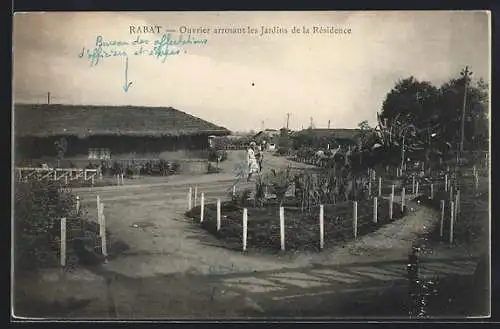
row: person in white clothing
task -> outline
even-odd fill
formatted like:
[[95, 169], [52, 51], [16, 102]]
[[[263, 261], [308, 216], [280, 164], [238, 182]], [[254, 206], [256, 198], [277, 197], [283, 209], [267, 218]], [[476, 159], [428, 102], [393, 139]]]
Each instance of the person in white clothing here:
[[250, 181], [252, 175], [259, 172], [259, 167], [255, 154], [256, 144], [255, 142], [251, 142], [249, 147], [247, 151], [247, 155], [248, 167], [249, 171], [247, 181]]

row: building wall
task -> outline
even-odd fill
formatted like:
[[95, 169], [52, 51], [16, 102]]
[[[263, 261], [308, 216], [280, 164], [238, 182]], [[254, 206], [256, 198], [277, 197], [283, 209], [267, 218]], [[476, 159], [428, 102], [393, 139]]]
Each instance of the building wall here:
[[[64, 157], [65, 162], [71, 161], [77, 165], [83, 163], [88, 164], [89, 160], [89, 149], [109, 149], [111, 160], [126, 159], [155, 159], [162, 158], [166, 160], [177, 160], [193, 158], [206, 158], [208, 155], [208, 135], [200, 135], [196, 136], [166, 137], [159, 138], [143, 137], [117, 136], [94, 136], [87, 138], [78, 138], [74, 136], [66, 137], [67, 145]], [[52, 137], [50, 138], [18, 138], [15, 142], [15, 159], [17, 164], [21, 161], [36, 160], [52, 162], [57, 160], [57, 149], [55, 144], [61, 137]], [[97, 163], [101, 161], [96, 159], [90, 161]]]

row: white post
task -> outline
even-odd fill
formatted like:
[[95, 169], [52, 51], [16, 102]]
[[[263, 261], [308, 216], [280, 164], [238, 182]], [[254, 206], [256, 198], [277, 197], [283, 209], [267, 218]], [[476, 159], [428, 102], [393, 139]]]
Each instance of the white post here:
[[454, 220], [454, 203], [455, 202], [451, 201], [450, 206], [451, 209], [450, 210], [450, 244], [454, 243], [453, 242]]
[[415, 190], [415, 195], [418, 195], [419, 193], [419, 183], [417, 180]]
[[101, 213], [100, 202], [100, 198], [98, 194], [96, 197], [97, 213], [97, 217], [99, 225], [101, 224]]
[[279, 209], [280, 223], [280, 234], [281, 246], [281, 250], [284, 251], [285, 249], [285, 224], [284, 211], [284, 207], [280, 207]]
[[440, 200], [440, 211], [441, 209], [440, 218], [440, 235], [441, 239], [443, 238], [444, 224], [445, 206], [445, 202], [444, 200]]
[[122, 172], [121, 177], [121, 184], [124, 185], [124, 175]]
[[430, 196], [432, 200], [434, 197], [434, 186], [432, 182], [430, 185]]
[[60, 249], [60, 265], [63, 267], [67, 266], [66, 265], [66, 245], [67, 241], [66, 232], [66, 218], [61, 218], [60, 229], [61, 230], [60, 235], [60, 244], [61, 242]]
[[80, 198], [77, 194], [76, 199], [76, 212], [78, 215], [80, 208]]
[[445, 174], [445, 192], [449, 191], [448, 190], [448, 174]]
[[105, 258], [106, 257], [108, 256], [107, 252], [106, 229], [106, 224], [104, 212], [104, 203], [100, 203], [100, 226], [99, 224], [100, 231], [102, 250], [102, 254]]
[[476, 165], [474, 165], [473, 168], [473, 177], [475, 177], [477, 173]]
[[84, 169], [84, 181], [87, 181], [87, 171], [88, 170]]
[[68, 175], [64, 176], [65, 180], [65, 185], [68, 185], [68, 176], [66, 176]]
[[234, 197], [236, 194], [236, 185], [233, 185], [232, 190], [232, 196]]
[[217, 200], [217, 231], [219, 231], [221, 227], [221, 201], [219, 197]]
[[192, 208], [192, 187], [190, 187], [188, 193], [188, 210], [191, 210]]
[[320, 229], [320, 249], [323, 249], [324, 247], [324, 206], [322, 205], [320, 205], [319, 221]]
[[378, 179], [378, 197], [381, 197], [382, 195], [382, 179], [380, 176]]
[[204, 219], [204, 192], [201, 192], [200, 210], [200, 223], [202, 223]]
[[54, 169], [54, 180], [57, 180], [57, 171], [58, 170]]
[[377, 223], [378, 219], [378, 199], [379, 198], [375, 197], [373, 199], [373, 222], [376, 223]]
[[460, 190], [457, 189], [456, 193], [455, 198], [456, 211], [455, 212], [457, 216], [455, 217], [458, 218], [458, 216], [459, 212], [460, 214]]
[[475, 190], [476, 192], [477, 193], [479, 189], [479, 183], [477, 171], [474, 177]]
[[450, 186], [449, 193], [449, 200], [450, 202], [453, 201], [453, 197], [454, 193], [453, 188], [454, 187]]
[[404, 211], [406, 194], [405, 187], [402, 188], [401, 197], [401, 209], [402, 213]]
[[353, 232], [354, 238], [357, 238], [357, 222], [358, 218], [357, 211], [357, 201], [354, 201], [353, 204]]
[[371, 179], [370, 177], [368, 184], [368, 195], [371, 196], [372, 188], [372, 184]]
[[244, 208], [243, 211], [243, 232], [242, 237], [243, 251], [246, 251], [247, 245], [247, 233], [248, 217], [247, 208]]
[[393, 218], [393, 208], [394, 200], [395, 188], [394, 183], [391, 187], [391, 192], [389, 206], [389, 219], [392, 220]]
[[416, 195], [414, 194], [416, 194], [415, 187], [416, 187], [415, 184], [415, 175], [413, 175], [412, 178], [412, 194]]
[[194, 200], [194, 207], [198, 206], [197, 205], [198, 189], [197, 185], [196, 187], [195, 185]]

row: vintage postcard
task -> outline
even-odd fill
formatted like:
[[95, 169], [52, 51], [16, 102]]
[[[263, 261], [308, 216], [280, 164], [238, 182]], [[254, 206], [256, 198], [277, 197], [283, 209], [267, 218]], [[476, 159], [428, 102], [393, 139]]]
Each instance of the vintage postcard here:
[[239, 12], [72, 12], [16, 13], [13, 19], [13, 173], [12, 316], [19, 320], [77, 320], [324, 319], [376, 319], [481, 318], [490, 317], [490, 124], [491, 16], [487, 11]]

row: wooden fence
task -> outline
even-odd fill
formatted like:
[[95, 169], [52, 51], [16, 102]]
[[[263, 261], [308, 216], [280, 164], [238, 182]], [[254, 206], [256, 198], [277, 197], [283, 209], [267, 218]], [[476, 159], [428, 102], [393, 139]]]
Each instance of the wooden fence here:
[[93, 182], [97, 179], [102, 179], [102, 176], [97, 169], [62, 168], [40, 168], [20, 167], [16, 167], [15, 170], [16, 180], [25, 182], [35, 180], [49, 180], [69, 182], [70, 181], [75, 181]]

